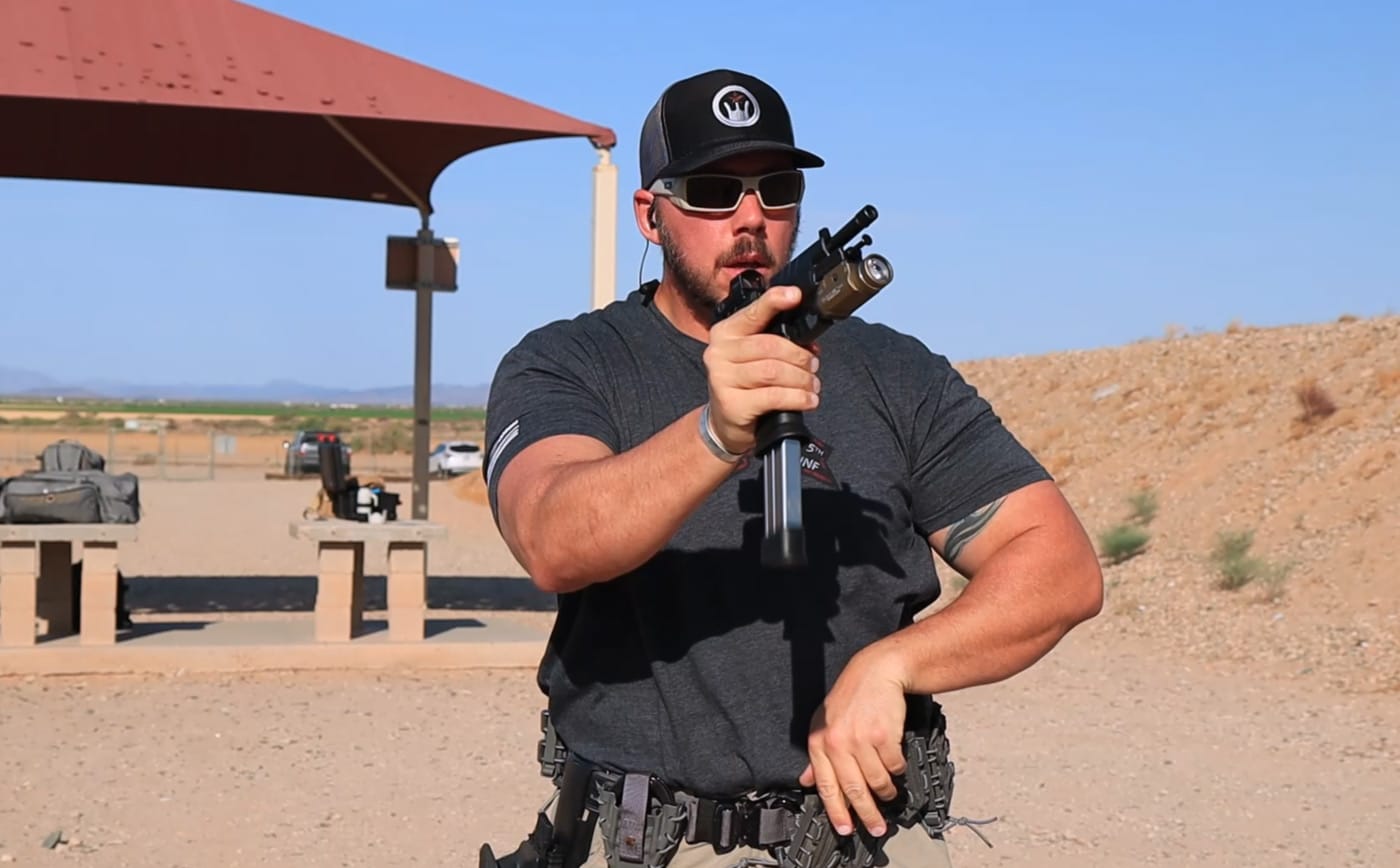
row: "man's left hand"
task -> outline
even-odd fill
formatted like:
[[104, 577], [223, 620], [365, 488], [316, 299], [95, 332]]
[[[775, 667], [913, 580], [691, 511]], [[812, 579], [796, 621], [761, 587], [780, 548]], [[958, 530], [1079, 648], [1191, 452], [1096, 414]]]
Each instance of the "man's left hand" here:
[[904, 773], [903, 734], [906, 709], [905, 691], [895, 660], [875, 646], [869, 647], [852, 658], [813, 717], [808, 743], [810, 763], [798, 780], [804, 788], [815, 785], [837, 834], [848, 835], [853, 831], [852, 810], [869, 833], [878, 838], [886, 833], [886, 823], [876, 800], [888, 801], [898, 794], [891, 776]]

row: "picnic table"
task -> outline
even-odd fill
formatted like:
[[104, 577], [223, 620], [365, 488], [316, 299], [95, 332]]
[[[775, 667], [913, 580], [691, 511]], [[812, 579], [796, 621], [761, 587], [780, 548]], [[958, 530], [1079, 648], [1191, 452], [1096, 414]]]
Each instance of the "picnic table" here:
[[424, 637], [426, 601], [427, 542], [446, 537], [446, 526], [422, 520], [393, 521], [377, 524], [341, 519], [307, 519], [290, 522], [291, 537], [316, 542], [318, 567], [315, 609], [315, 634], [317, 641], [333, 642], [353, 639], [363, 631], [364, 595], [364, 557], [366, 543], [387, 544], [387, 608], [389, 641], [421, 641]]
[[118, 544], [137, 540], [136, 524], [0, 524], [0, 646], [33, 646], [41, 634], [47, 638], [73, 633], [73, 545], [82, 545], [83, 572], [80, 596], [80, 643], [86, 645], [114, 645], [116, 630]]

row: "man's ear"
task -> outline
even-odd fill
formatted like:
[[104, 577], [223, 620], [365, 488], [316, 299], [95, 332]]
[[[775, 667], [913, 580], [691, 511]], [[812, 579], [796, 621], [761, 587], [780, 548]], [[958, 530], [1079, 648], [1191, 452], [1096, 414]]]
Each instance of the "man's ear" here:
[[638, 190], [634, 197], [634, 215], [639, 230], [645, 239], [654, 244], [660, 244], [659, 231], [659, 216], [658, 212], [659, 204], [655, 196], [646, 191]]

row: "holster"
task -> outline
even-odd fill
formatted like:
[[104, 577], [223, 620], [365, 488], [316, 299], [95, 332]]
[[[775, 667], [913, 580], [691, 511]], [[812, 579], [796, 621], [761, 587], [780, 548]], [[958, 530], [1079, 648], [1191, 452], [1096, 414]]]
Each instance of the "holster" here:
[[483, 843], [479, 853], [479, 868], [545, 868], [554, 836], [554, 827], [542, 811], [538, 816], [535, 828], [516, 850], [497, 858], [488, 843]]
[[949, 744], [946, 734], [946, 721], [939, 706], [931, 701], [921, 702], [910, 699], [904, 739], [905, 773], [894, 778], [898, 791], [895, 799], [880, 806], [889, 826], [886, 835], [879, 838], [869, 835], [859, 823], [855, 833], [845, 838], [837, 835], [819, 797], [814, 794], [806, 796], [796, 822], [796, 828], [788, 845], [776, 851], [780, 868], [867, 868], [882, 861], [881, 852], [885, 841], [895, 833], [897, 827], [910, 829], [919, 824], [931, 836], [940, 837], [949, 816], [955, 768], [949, 758]]
[[595, 792], [606, 860], [609, 868], [665, 868], [686, 834], [687, 811], [676, 799], [670, 788], [652, 775], [641, 773], [619, 774], [601, 771], [595, 778]]
[[535, 828], [515, 851], [497, 858], [488, 844], [483, 844], [479, 856], [479, 868], [578, 868], [588, 859], [597, 817], [587, 804], [594, 766], [570, 756], [563, 764], [553, 822], [542, 811], [538, 814]]

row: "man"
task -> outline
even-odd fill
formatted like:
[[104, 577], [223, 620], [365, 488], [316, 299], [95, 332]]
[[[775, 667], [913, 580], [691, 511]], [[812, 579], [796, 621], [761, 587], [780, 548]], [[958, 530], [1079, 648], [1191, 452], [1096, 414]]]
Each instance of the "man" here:
[[[893, 866], [946, 865], [946, 801], [951, 778], [934, 695], [1007, 678], [1046, 654], [1070, 628], [1100, 611], [1103, 586], [1094, 550], [1053, 480], [948, 363], [912, 337], [851, 317], [830, 327], [816, 352], [764, 330], [776, 314], [799, 304], [799, 290], [775, 285], [740, 312], [715, 323], [714, 308], [743, 270], [771, 277], [794, 252], [805, 170], [824, 165], [818, 156], [795, 146], [789, 112], [774, 88], [750, 75], [719, 69], [673, 83], [644, 120], [634, 213], [640, 233], [663, 250], [663, 278], [600, 310], [529, 333], [502, 361], [491, 390], [486, 475], [492, 508], [504, 540], [539, 588], [559, 594], [559, 612], [538, 677], [549, 704], [548, 754], [556, 737], [593, 777], [584, 812], [601, 814], [589, 865], [730, 866], [746, 859], [825, 868], [827, 851], [851, 865], [880, 850]], [[761, 461], [751, 460], [757, 419], [778, 410], [801, 411], [813, 439], [803, 455], [803, 506], [809, 565], [790, 572], [763, 569], [758, 558], [763, 526]], [[972, 581], [951, 606], [915, 622], [940, 591], [930, 547]], [[576, 843], [578, 805], [562, 792], [554, 821]], [[925, 768], [909, 769], [911, 731], [935, 754]]]

